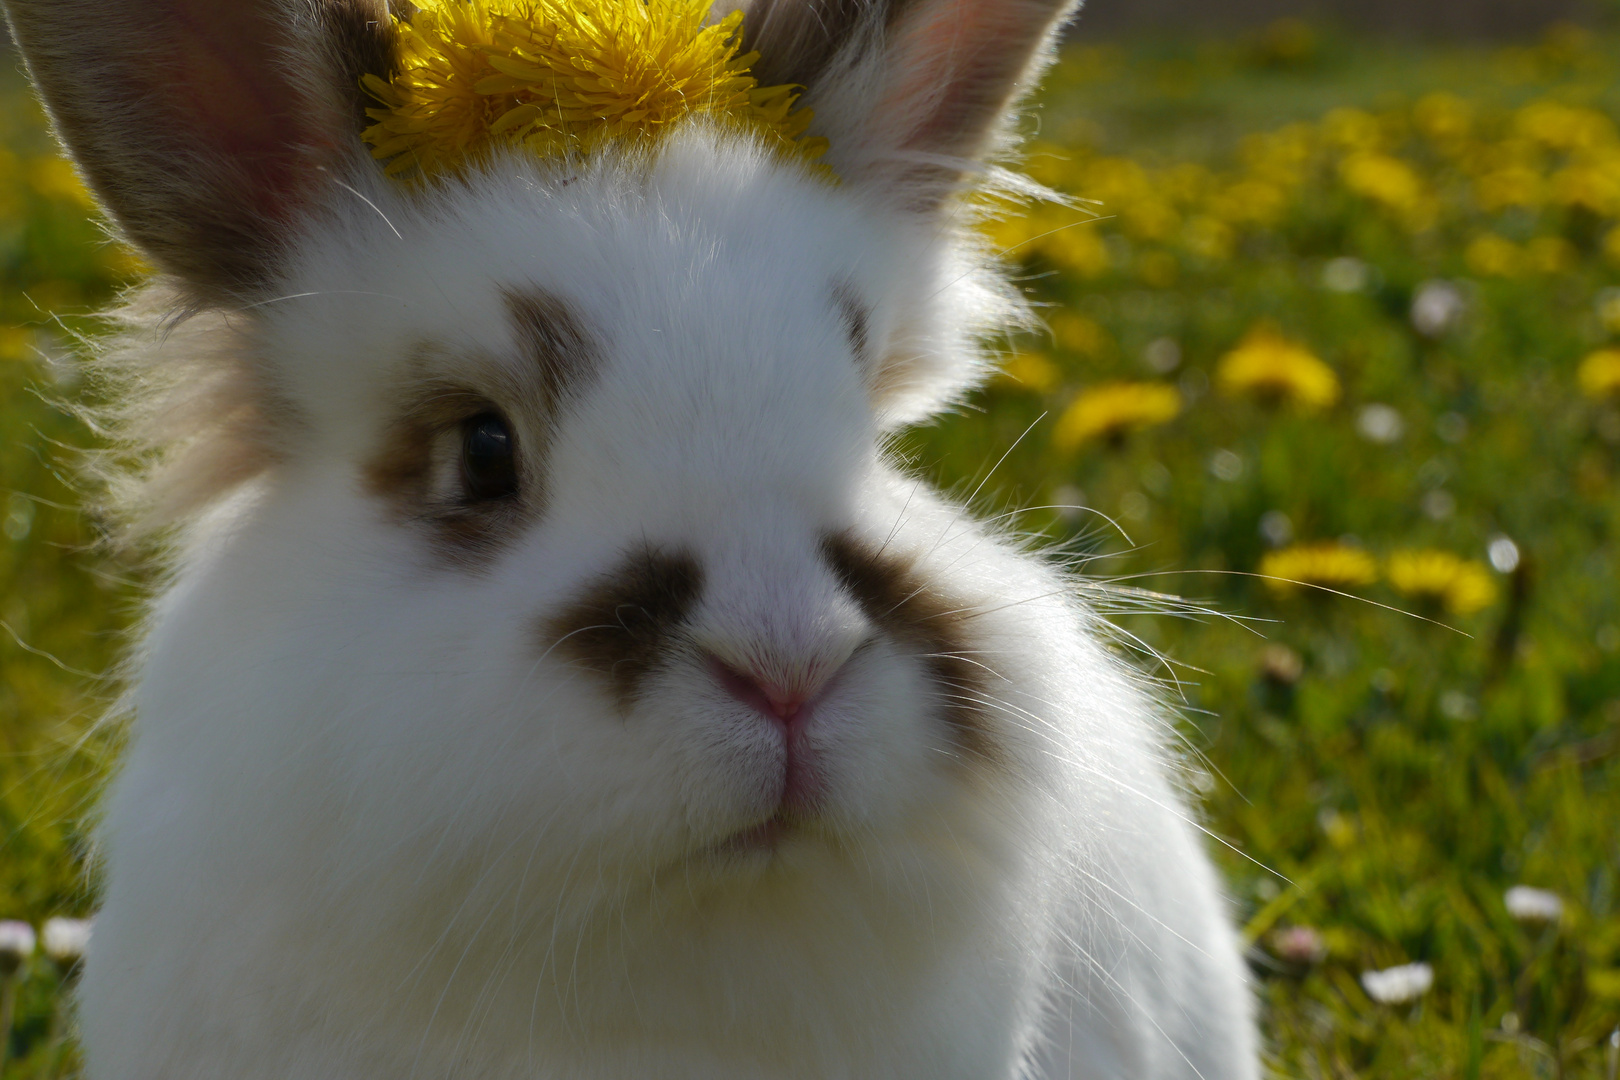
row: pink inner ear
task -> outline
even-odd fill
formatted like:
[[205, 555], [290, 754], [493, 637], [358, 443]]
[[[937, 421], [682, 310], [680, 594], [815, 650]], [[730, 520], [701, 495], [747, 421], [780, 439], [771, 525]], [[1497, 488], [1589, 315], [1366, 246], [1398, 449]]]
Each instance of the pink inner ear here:
[[902, 144], [908, 149], [951, 154], [971, 154], [1016, 90], [1016, 82], [1061, 5], [1047, 0], [938, 0], [920, 5], [902, 30], [893, 65], [901, 77], [888, 96], [895, 113], [912, 121]]
[[313, 145], [317, 125], [300, 120], [309, 113], [297, 107], [300, 95], [265, 43], [285, 39], [281, 28], [257, 6], [219, 0], [174, 0], [170, 15], [175, 53], [169, 66], [158, 77], [175, 80], [159, 93], [188, 115], [184, 117], [205, 152], [241, 163], [256, 182], [252, 191], [242, 193], [258, 204], [258, 209], [279, 217], [297, 185], [297, 148]]

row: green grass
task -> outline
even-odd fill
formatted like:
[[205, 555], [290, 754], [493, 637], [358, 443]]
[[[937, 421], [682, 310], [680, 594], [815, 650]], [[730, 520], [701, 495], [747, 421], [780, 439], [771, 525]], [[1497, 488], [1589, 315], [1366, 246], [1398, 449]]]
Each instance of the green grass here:
[[[1122, 587], [1178, 594], [1217, 614], [1132, 614], [1153, 596], [1121, 595], [1118, 620], [1180, 701], [1212, 832], [1261, 976], [1270, 1062], [1279, 1075], [1307, 1077], [1614, 1077], [1607, 1041], [1620, 1016], [1620, 595], [1614, 541], [1620, 518], [1620, 405], [1600, 387], [1580, 388], [1580, 363], [1620, 332], [1620, 261], [1620, 140], [1602, 119], [1620, 117], [1618, 44], [1566, 32], [1513, 49], [1386, 47], [1283, 27], [1241, 42], [1071, 48], [1041, 102], [1034, 174], [1077, 198], [1104, 197], [1103, 220], [1048, 206], [992, 229], [1059, 332], [1018, 342], [1012, 371], [955, 414], [906, 438], [904, 450], [949, 488], [976, 489], [991, 513], [1069, 503], [1089, 509], [1028, 509], [1015, 520]], [[0, 772], [0, 915], [32, 919], [87, 910], [83, 831], [99, 765], [84, 733], [112, 686], [75, 673], [108, 668], [136, 594], [126, 569], [87, 549], [95, 533], [75, 507], [71, 452], [92, 439], [54, 400], [75, 397], [68, 331], [130, 271], [87, 221], [84, 203], [49, 170], [37, 115], [13, 82], [0, 95], [0, 220], [0, 327], [4, 436], [0, 443]], [[1340, 386], [1335, 404], [1311, 412], [1281, 396], [1222, 391], [1221, 363], [1258, 327], [1327, 363]], [[1078, 394], [1116, 382], [1176, 387], [1179, 416], [1076, 441], [1056, 434]], [[1278, 589], [1255, 575], [1273, 547], [1328, 541], [1368, 552], [1380, 579], [1328, 592]], [[1451, 552], [1492, 583], [1484, 606], [1396, 590], [1387, 557], [1411, 549]], [[52, 1075], [55, 974], [42, 960], [26, 983], [8, 1080]], [[1361, 989], [1361, 973], [1412, 960], [1433, 965], [1434, 988], [1410, 1005], [1377, 1005]], [[1566, 912], [1557, 926], [1521, 925], [1505, 911], [1503, 891], [1521, 882], [1558, 892]], [[1414, 298], [1432, 281], [1450, 282], [1466, 307], [1443, 332], [1420, 334], [1410, 318]], [[1516, 168], [1536, 177], [1523, 205], [1497, 205], [1486, 178]], [[1369, 440], [1358, 428], [1370, 404], [1393, 407], [1404, 430], [1393, 442]], [[1318, 962], [1289, 962], [1278, 931], [1311, 928], [1326, 949]], [[1511, 575], [1483, 569], [1489, 543], [1507, 536], [1522, 555]]]

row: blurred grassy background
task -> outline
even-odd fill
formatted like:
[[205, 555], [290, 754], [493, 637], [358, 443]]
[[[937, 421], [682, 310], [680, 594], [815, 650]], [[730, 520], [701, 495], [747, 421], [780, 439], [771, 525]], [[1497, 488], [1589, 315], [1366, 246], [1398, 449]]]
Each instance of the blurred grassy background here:
[[[980, 499], [1113, 584], [1099, 598], [1184, 708], [1195, 773], [1261, 985], [1271, 1068], [1296, 1077], [1615, 1077], [1620, 1001], [1620, 610], [1614, 537], [1620, 517], [1620, 159], [1620, 41], [1563, 25], [1532, 42], [1486, 46], [1376, 44], [1287, 22], [1223, 40], [1070, 46], [1041, 98], [1029, 171], [1073, 201], [1017, 208], [989, 230], [1053, 329], [1013, 344], [1004, 375], [960, 412], [907, 438], [901, 449], [948, 487], [997, 493]], [[73, 456], [94, 438], [61, 404], [82, 393], [71, 340], [134, 267], [99, 234], [70, 171], [52, 155], [19, 78], [0, 75], [0, 835], [0, 918], [86, 913], [84, 826], [102, 759], [88, 725], [116, 687], [85, 674], [109, 669], [138, 593], [125, 568], [97, 554], [72, 481]], [[55, 1019], [60, 970], [42, 957], [26, 967], [7, 1080], [59, 1075], [72, 1067]], [[1397, 1001], [1371, 998], [1365, 973], [1414, 962], [1430, 965], [1433, 987]], [[1555, 893], [1563, 912], [1551, 919], [1504, 900], [1516, 884]]]

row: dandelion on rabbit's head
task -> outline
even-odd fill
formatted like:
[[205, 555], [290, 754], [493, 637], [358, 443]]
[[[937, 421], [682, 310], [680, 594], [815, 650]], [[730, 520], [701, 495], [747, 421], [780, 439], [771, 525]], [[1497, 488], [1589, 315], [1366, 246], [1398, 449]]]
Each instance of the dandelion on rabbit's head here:
[[452, 171], [502, 146], [521, 147], [546, 157], [588, 152], [616, 138], [655, 135], [693, 113], [754, 132], [785, 153], [813, 160], [826, 149], [826, 140], [803, 137], [812, 113], [793, 107], [801, 88], [788, 85], [760, 87], [749, 71], [758, 53], [741, 53], [741, 10], [710, 21], [711, 0], [670, 0], [654, 5], [593, 0], [422, 0], [409, 16], [396, 16], [399, 72], [391, 81], [369, 73], [361, 83], [376, 103], [363, 137], [392, 175]]

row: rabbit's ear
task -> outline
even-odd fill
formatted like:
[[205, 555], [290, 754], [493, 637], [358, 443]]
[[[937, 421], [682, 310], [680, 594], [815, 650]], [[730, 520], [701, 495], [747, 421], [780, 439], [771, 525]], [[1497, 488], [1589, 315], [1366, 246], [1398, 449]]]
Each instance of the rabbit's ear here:
[[393, 45], [385, 0], [5, 0], [12, 32], [56, 129], [90, 186], [127, 237], [159, 268], [185, 281], [196, 303], [223, 303], [256, 295], [269, 283], [297, 218], [332, 187], [332, 170], [358, 159], [361, 110], [359, 79], [364, 72], [391, 74]]
[[814, 131], [831, 139], [830, 162], [847, 181], [899, 186], [921, 206], [936, 205], [974, 165], [995, 149], [1007, 123], [1049, 59], [1052, 39], [1080, 0], [752, 0], [744, 5], [745, 47], [761, 54], [752, 71], [763, 84], [795, 83], [807, 87], [804, 102], [816, 111]]

